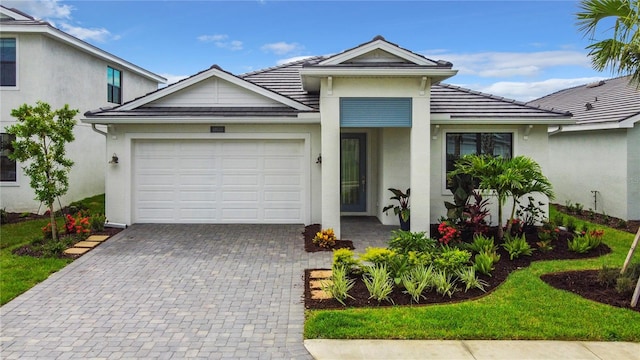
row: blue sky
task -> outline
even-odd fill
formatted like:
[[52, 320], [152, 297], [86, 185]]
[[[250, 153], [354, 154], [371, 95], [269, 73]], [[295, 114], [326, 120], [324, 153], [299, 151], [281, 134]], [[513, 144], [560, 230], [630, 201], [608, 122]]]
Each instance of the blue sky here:
[[389, 41], [435, 60], [450, 60], [460, 73], [446, 82], [476, 90], [525, 101], [565, 88], [613, 76], [610, 72], [599, 73], [592, 70], [585, 48], [591, 41], [583, 37], [574, 23], [579, 1], [268, 1], [73, 1], [51, 0], [25, 1], [1, 0], [4, 6], [18, 8], [100, 48], [163, 76], [173, 82], [216, 64], [236, 75], [277, 65], [292, 59], [307, 56], [333, 54], [369, 41], [376, 35], [382, 35]]

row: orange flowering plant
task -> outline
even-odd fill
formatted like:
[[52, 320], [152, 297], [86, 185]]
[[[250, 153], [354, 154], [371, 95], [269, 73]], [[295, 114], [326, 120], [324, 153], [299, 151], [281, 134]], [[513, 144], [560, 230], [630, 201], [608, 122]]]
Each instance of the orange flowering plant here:
[[335, 245], [336, 237], [333, 229], [329, 228], [316, 233], [316, 235], [313, 240], [313, 243], [321, 247], [325, 248], [329, 248]]

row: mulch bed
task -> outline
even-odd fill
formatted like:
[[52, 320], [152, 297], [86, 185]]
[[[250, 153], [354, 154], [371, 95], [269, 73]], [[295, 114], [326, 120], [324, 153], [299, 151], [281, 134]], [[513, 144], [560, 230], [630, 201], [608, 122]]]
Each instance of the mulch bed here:
[[316, 233], [321, 231], [321, 224], [313, 224], [305, 227], [303, 234], [304, 238], [304, 247], [306, 252], [311, 252], [332, 251], [336, 249], [346, 248], [352, 250], [354, 249], [353, 242], [349, 240], [336, 240], [335, 245], [331, 248], [327, 248], [321, 247], [314, 243], [313, 242], [313, 238], [315, 237]]
[[[11, 252], [14, 254], [20, 256], [29, 256], [33, 257], [40, 258], [44, 257], [44, 252], [41, 247], [30, 244], [16, 248]], [[123, 230], [122, 228], [114, 228], [106, 227], [103, 231], [93, 233], [90, 235], [106, 235], [110, 237], [115, 235]], [[82, 255], [76, 255], [60, 253], [57, 257], [63, 259], [76, 259]], [[64, 237], [65, 235], [61, 235]]]
[[581, 213], [570, 212], [566, 206], [558, 204], [553, 204], [556, 209], [561, 212], [572, 216], [582, 220], [590, 222], [595, 224], [599, 224], [636, 234], [640, 225], [640, 220], [631, 220], [625, 221], [616, 217], [606, 216], [602, 214], [593, 212], [592, 214], [589, 210], [582, 210]]
[[[552, 251], [545, 252], [538, 250], [536, 245], [537, 235], [528, 233], [527, 240], [535, 250], [531, 256], [525, 256], [509, 261], [509, 254], [500, 246], [498, 250], [501, 260], [495, 266], [492, 276], [479, 275], [478, 277], [489, 284], [485, 287], [486, 293], [478, 289], [471, 289], [467, 292], [461, 291], [455, 292], [451, 298], [438, 294], [434, 291], [423, 294], [427, 297], [421, 300], [419, 304], [412, 304], [416, 306], [440, 303], [449, 303], [475, 299], [490, 293], [506, 280], [509, 274], [514, 271], [529, 266], [532, 261], [547, 260], [591, 258], [601, 256], [610, 252], [610, 248], [604, 244], [586, 254], [579, 254], [568, 250], [567, 239], [571, 235], [567, 232], [561, 232], [558, 240], [553, 243], [554, 247]], [[353, 277], [355, 284], [349, 293], [354, 299], [349, 298], [345, 301], [346, 307], [371, 307], [401, 305], [411, 305], [410, 295], [402, 293], [401, 289], [395, 289], [391, 296], [392, 302], [384, 301], [380, 303], [369, 299], [369, 292], [360, 277]], [[335, 299], [316, 300], [311, 298], [311, 289], [309, 285], [309, 276], [311, 271], [324, 269], [306, 269], [305, 274], [305, 286], [304, 301], [306, 309], [341, 309], [346, 308]], [[307, 242], [308, 234], [305, 230], [305, 245]]]
[[541, 275], [541, 279], [553, 287], [571, 292], [593, 301], [606, 304], [617, 307], [626, 308], [635, 311], [640, 312], [640, 307], [630, 308], [631, 295], [618, 293], [613, 287], [605, 287], [598, 282], [598, 274], [599, 270], [585, 270], [581, 271], [573, 271]]

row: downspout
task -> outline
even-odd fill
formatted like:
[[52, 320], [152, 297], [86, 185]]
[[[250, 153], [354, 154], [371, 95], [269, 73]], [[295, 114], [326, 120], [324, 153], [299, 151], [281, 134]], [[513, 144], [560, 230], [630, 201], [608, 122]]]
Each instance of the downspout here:
[[564, 126], [560, 125], [559, 124], [557, 129], [547, 133], [549, 134], [547, 135], [551, 136], [556, 134], [562, 132], [563, 128], [563, 127]]
[[[104, 225], [105, 227], [118, 228], [126, 229], [127, 225], [126, 224], [110, 222], [111, 221], [106, 220]], [[92, 122], [92, 130], [106, 137], [108, 133], [98, 129], [97, 130], [96, 124]]]
[[101, 130], [97, 129], [96, 125], [97, 124], [93, 123], [90, 125], [92, 126], [92, 130], [106, 137], [107, 135], [107, 133]]

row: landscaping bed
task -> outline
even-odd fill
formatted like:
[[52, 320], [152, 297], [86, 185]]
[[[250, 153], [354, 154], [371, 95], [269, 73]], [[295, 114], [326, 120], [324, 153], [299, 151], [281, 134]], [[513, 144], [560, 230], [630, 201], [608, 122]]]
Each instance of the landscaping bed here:
[[[565, 231], [561, 231], [557, 240], [553, 242], [553, 251], [542, 251], [536, 248], [537, 234], [526, 234], [526, 239], [535, 250], [531, 256], [523, 256], [510, 260], [508, 252], [500, 246], [497, 251], [501, 260], [495, 263], [495, 267], [490, 276], [479, 274], [478, 278], [487, 283], [484, 287], [485, 292], [476, 288], [472, 288], [465, 292], [464, 289], [455, 292], [450, 296], [444, 296], [433, 291], [423, 293], [423, 297], [418, 304], [411, 301], [411, 296], [403, 292], [401, 288], [396, 286], [390, 295], [389, 300], [380, 302], [370, 299], [370, 294], [363, 281], [362, 276], [350, 276], [354, 281], [354, 286], [349, 292], [350, 297], [346, 298], [344, 305], [332, 298], [328, 299], [314, 299], [310, 282], [310, 272], [316, 270], [329, 270], [327, 269], [309, 269], [305, 271], [305, 284], [304, 301], [306, 309], [342, 309], [346, 307], [370, 307], [404, 305], [411, 305], [415, 306], [442, 303], [453, 303], [478, 298], [490, 293], [506, 280], [510, 273], [516, 270], [528, 267], [533, 261], [550, 260], [579, 259], [599, 257], [612, 251], [605, 243], [583, 255], [569, 250], [567, 240], [571, 235]], [[314, 231], [305, 231], [305, 244], [310, 242], [315, 233]]]

